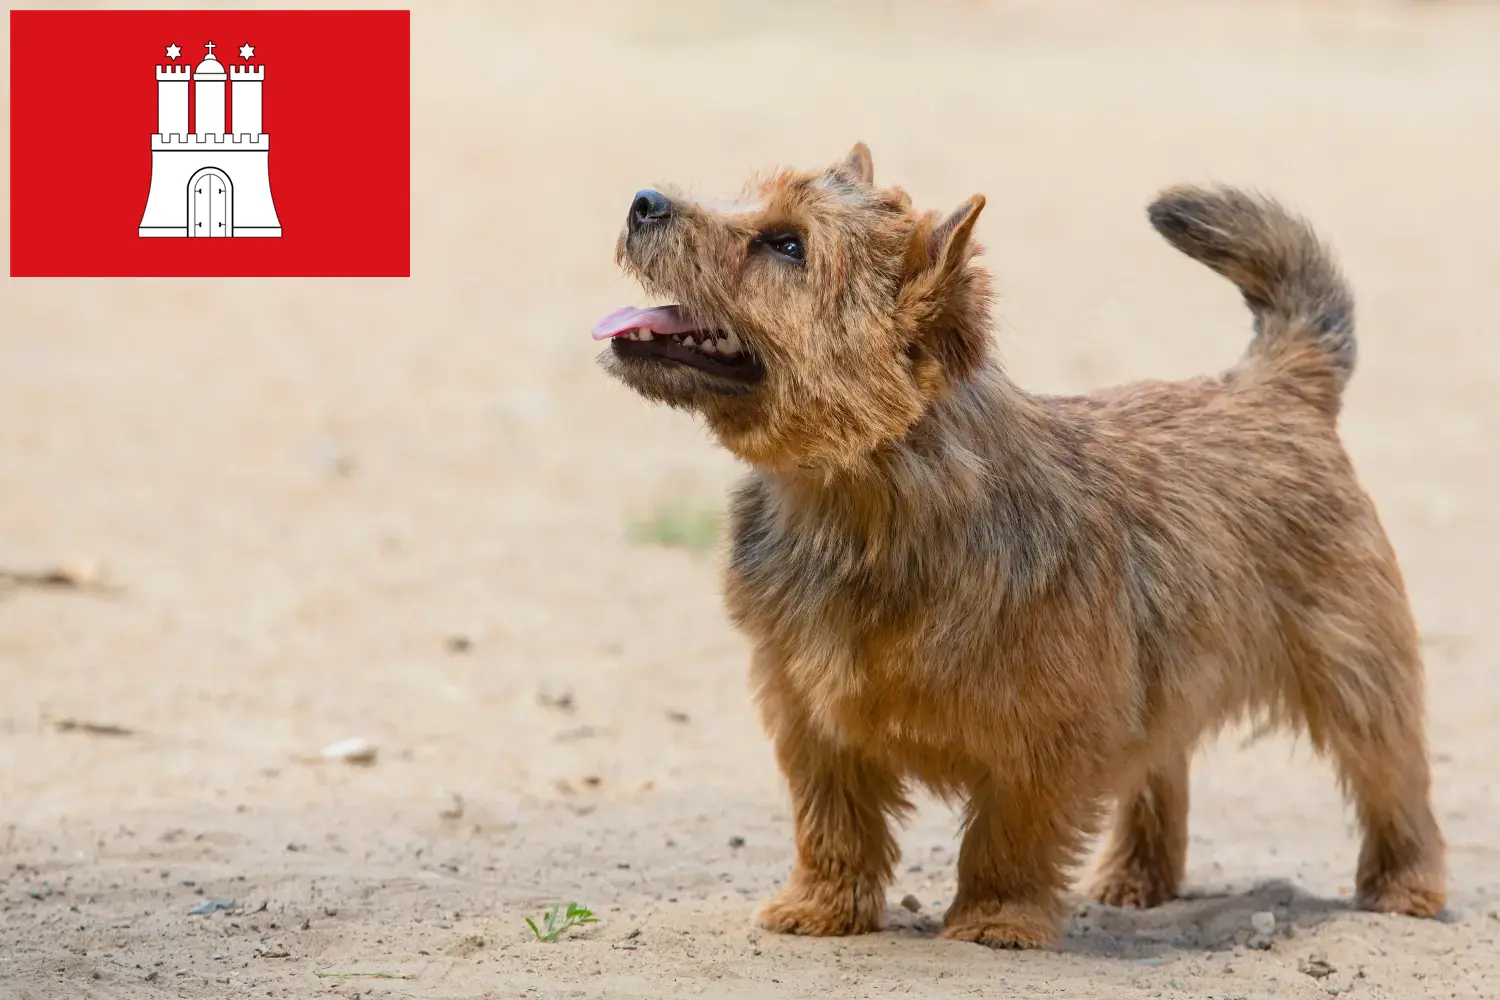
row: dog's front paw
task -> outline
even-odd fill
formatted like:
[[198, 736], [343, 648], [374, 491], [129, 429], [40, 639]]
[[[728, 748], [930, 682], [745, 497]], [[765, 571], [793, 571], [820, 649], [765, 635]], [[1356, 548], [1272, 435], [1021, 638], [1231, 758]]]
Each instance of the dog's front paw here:
[[1439, 917], [1446, 905], [1446, 893], [1439, 878], [1421, 874], [1415, 874], [1402, 877], [1387, 878], [1374, 885], [1360, 887], [1356, 905], [1367, 911], [1391, 913], [1420, 918], [1434, 919]]
[[1177, 889], [1172, 880], [1158, 872], [1142, 868], [1121, 866], [1103, 872], [1093, 886], [1091, 895], [1099, 902], [1111, 906], [1125, 908], [1147, 909], [1163, 905], [1177, 897]]
[[794, 876], [793, 880], [766, 904], [757, 918], [759, 926], [777, 933], [817, 936], [840, 936], [867, 933], [879, 930], [884, 916], [884, 892], [879, 889], [846, 884], [805, 880]]
[[950, 909], [940, 936], [950, 940], [972, 942], [999, 949], [1054, 948], [1061, 938], [1061, 921], [1052, 907], [1012, 902], [1006, 902], [990, 906], [967, 908], [958, 912]]

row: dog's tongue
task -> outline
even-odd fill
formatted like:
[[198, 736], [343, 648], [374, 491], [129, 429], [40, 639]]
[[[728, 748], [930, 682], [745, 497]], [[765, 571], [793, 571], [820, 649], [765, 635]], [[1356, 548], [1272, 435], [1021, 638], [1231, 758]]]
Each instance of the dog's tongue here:
[[681, 316], [677, 305], [645, 308], [625, 307], [614, 310], [599, 321], [593, 328], [592, 337], [595, 341], [609, 339], [634, 330], [641, 330], [666, 335], [688, 332], [694, 328]]

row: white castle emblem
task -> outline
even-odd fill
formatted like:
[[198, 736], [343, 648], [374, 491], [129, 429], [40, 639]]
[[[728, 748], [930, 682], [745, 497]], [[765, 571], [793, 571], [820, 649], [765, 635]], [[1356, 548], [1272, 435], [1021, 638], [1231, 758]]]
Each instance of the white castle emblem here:
[[[283, 234], [271, 194], [268, 169], [269, 136], [262, 131], [263, 66], [232, 65], [228, 73], [213, 54], [214, 44], [208, 41], [204, 60], [194, 69], [186, 65], [157, 65], [158, 129], [151, 137], [152, 171], [150, 191], [138, 233], [140, 237], [279, 237]], [[226, 78], [232, 85], [232, 132], [226, 120]], [[189, 81], [194, 87], [194, 128], [189, 132]], [[166, 47], [168, 60], [177, 60], [182, 50], [174, 43]], [[246, 61], [254, 55], [254, 47], [246, 44], [238, 51]]]

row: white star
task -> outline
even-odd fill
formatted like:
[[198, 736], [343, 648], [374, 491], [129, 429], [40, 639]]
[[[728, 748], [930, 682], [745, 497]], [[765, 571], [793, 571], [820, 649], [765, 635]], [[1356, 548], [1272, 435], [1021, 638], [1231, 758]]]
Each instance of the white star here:
[[168, 45], [166, 48], [166, 53], [168, 60], [176, 60], [181, 55], [181, 48], [174, 43]]
[[240, 46], [239, 53], [242, 59], [249, 60], [254, 56], [254, 47], [247, 43]]

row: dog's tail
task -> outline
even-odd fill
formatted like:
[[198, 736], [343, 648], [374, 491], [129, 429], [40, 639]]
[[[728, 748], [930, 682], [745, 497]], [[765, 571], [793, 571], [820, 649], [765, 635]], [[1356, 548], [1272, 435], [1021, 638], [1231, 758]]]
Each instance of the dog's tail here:
[[1329, 252], [1307, 222], [1271, 200], [1231, 188], [1204, 189], [1184, 185], [1166, 190], [1148, 207], [1149, 218], [1155, 229], [1175, 247], [1236, 283], [1255, 318], [1255, 334], [1246, 359], [1263, 364], [1292, 379], [1298, 391], [1332, 415], [1338, 412], [1341, 394], [1356, 364], [1353, 295]]

